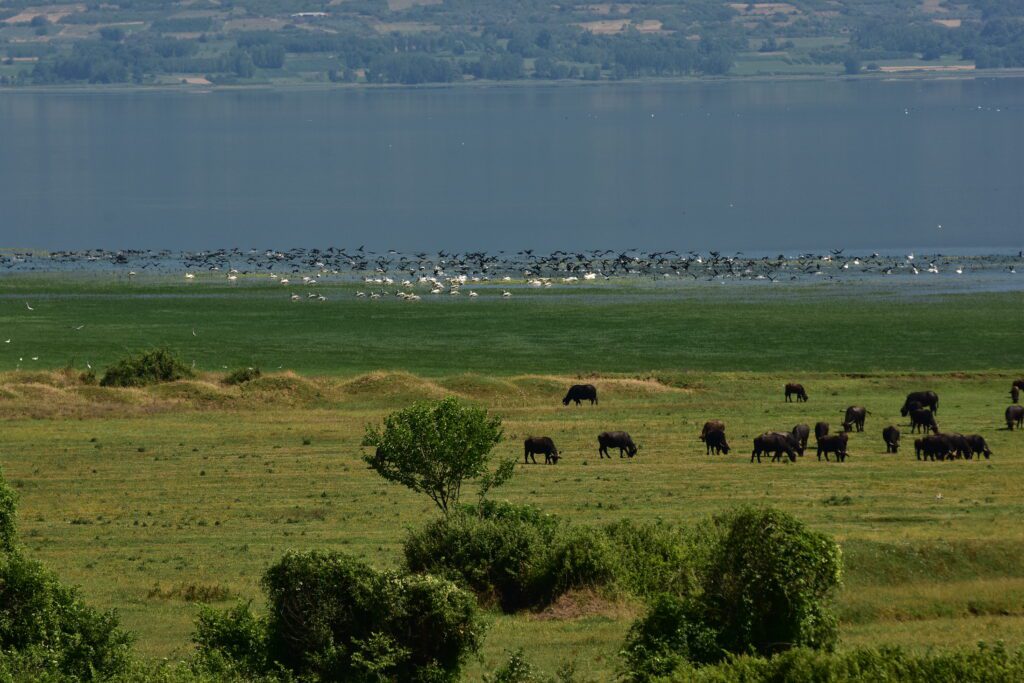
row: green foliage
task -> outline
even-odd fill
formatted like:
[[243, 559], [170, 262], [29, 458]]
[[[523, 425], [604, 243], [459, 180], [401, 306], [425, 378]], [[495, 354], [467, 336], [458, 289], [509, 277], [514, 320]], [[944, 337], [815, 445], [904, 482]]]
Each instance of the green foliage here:
[[0, 472], [0, 552], [7, 553], [15, 553], [17, 546], [17, 498], [15, 492], [7, 483], [6, 479]]
[[267, 571], [264, 581], [271, 609], [267, 624], [267, 649], [270, 659], [301, 675], [313, 675], [324, 681], [455, 681], [468, 655], [478, 650], [484, 630], [473, 597], [446, 580], [428, 576], [402, 576], [387, 572], [381, 573], [342, 553], [289, 553]]
[[99, 612], [85, 605], [76, 590], [62, 585], [55, 575], [38, 564], [15, 553], [0, 559], [0, 650], [34, 653], [46, 661], [46, 669], [53, 673], [83, 681], [100, 679], [120, 672], [128, 663], [131, 637], [119, 628], [116, 614], [112, 612]]
[[139, 387], [157, 383], [174, 381], [193, 376], [192, 371], [170, 350], [158, 348], [143, 353], [139, 356], [131, 355], [108, 367], [100, 382], [101, 387]]
[[772, 683], [778, 681], [789, 683], [859, 683], [863, 681], [898, 681], [902, 683], [933, 683], [937, 681], [955, 681], [959, 683], [1010, 683], [1024, 679], [1024, 650], [1009, 651], [1000, 645], [990, 646], [979, 644], [976, 648], [915, 654], [906, 652], [898, 648], [858, 649], [842, 653], [828, 653], [807, 648], [797, 648], [777, 655], [769, 659], [756, 656], [738, 656], [714, 666], [695, 667], [682, 664], [671, 677], [662, 680], [678, 683], [731, 683], [738, 680], [747, 683]]
[[363, 459], [384, 478], [429, 496], [445, 514], [458, 503], [463, 482], [486, 476], [492, 448], [500, 441], [502, 434], [500, 418], [489, 416], [486, 410], [463, 404], [452, 396], [437, 402], [420, 402], [386, 417], [383, 427], [368, 426], [362, 444], [375, 449], [375, 453]]
[[681, 596], [691, 594], [697, 582], [697, 569], [701, 555], [700, 535], [694, 532], [688, 534], [678, 527], [665, 523], [641, 524], [625, 519], [605, 527], [605, 531], [619, 558], [622, 569], [619, 580], [625, 589], [637, 596], [650, 597], [663, 593]]
[[630, 678], [642, 681], [670, 673], [684, 662], [713, 663], [730, 654], [756, 653], [763, 656], [798, 646], [830, 650], [837, 640], [837, 624], [829, 600], [841, 577], [841, 558], [838, 546], [828, 537], [809, 530], [788, 514], [770, 509], [744, 508], [716, 520], [717, 533], [708, 536], [712, 546], [700, 571], [699, 591], [689, 597], [666, 595], [655, 600], [649, 612], [632, 626], [622, 653]]
[[204, 606], [200, 610], [192, 640], [196, 644], [199, 660], [207, 670], [223, 671], [225, 662], [229, 662], [233, 670], [246, 675], [258, 676], [270, 669], [267, 654], [267, 629], [265, 619], [253, 614], [248, 603], [240, 602], [233, 608], [221, 611]]
[[544, 573], [548, 568], [547, 556], [557, 531], [558, 522], [555, 518], [541, 514], [536, 508], [503, 504], [486, 504], [478, 509], [461, 509], [410, 533], [403, 546], [406, 567], [412, 572], [427, 572], [447, 577], [469, 588], [486, 604], [497, 602], [505, 612], [511, 612], [541, 603], [547, 581]]
[[259, 378], [262, 374], [260, 368], [256, 367], [247, 367], [238, 369], [230, 373], [224, 378], [223, 383], [230, 385], [237, 385], [249, 382]]

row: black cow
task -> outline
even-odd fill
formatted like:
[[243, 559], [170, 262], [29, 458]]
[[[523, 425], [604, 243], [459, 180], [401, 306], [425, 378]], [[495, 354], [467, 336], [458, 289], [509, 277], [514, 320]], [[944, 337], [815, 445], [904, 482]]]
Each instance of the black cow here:
[[1008, 429], [1012, 431], [1016, 425], [1017, 428], [1024, 427], [1024, 406], [1016, 405], [1010, 405], [1005, 412], [1005, 417]]
[[798, 442], [798, 451], [801, 457], [806, 449], [809, 437], [810, 429], [808, 425], [804, 424], [798, 424], [793, 427], [791, 432]]
[[621, 431], [614, 432], [603, 432], [598, 436], [599, 446], [599, 457], [609, 457], [608, 448], [618, 448], [620, 451], [620, 459], [625, 452], [631, 458], [636, 455], [638, 448], [634, 443], [628, 433]]
[[933, 460], [944, 460], [951, 456], [952, 449], [950, 441], [947, 435], [937, 434], [929, 434], [919, 439], [915, 440], [915, 449], [918, 455], [918, 459]]
[[1019, 403], [1020, 395], [1020, 388], [1015, 384], [1011, 387], [1010, 394], [1013, 403]]
[[798, 445], [795, 438], [792, 434], [779, 432], [767, 432], [754, 438], [754, 445], [751, 458], [751, 463], [756, 458], [760, 464], [762, 454], [772, 454], [771, 462], [781, 461], [782, 453], [786, 453], [792, 463], [797, 460], [797, 449]]
[[707, 455], [723, 453], [727, 455], [731, 449], [726, 440], [724, 431], [717, 429], [709, 431], [706, 435], [705, 440]]
[[588, 384], [583, 385], [575, 385], [571, 386], [562, 401], [563, 405], [567, 405], [573, 400], [578, 407], [583, 400], [589, 400], [592, 405], [598, 403], [597, 392], [595, 386]]
[[699, 439], [706, 442], [707, 433], [717, 430], [725, 432], [725, 424], [720, 420], [708, 420], [703, 427]]
[[901, 416], [906, 417], [912, 409], [910, 404], [915, 403], [921, 404], [917, 407], [929, 407], [933, 412], [937, 413], [937, 408], [939, 401], [938, 395], [933, 391], [921, 391], [908, 394], [901, 410]]
[[882, 435], [887, 449], [886, 453], [897, 453], [900, 443], [900, 430], [895, 426], [891, 425], [883, 429]]
[[978, 455], [983, 455], [987, 460], [993, 454], [983, 436], [979, 435], [967, 435], [966, 438], [971, 447], [973, 454]]
[[524, 442], [524, 464], [529, 457], [536, 465], [535, 454], [544, 454], [545, 458], [545, 464], [556, 464], [561, 456], [552, 439], [548, 437], [528, 437]]
[[926, 408], [919, 408], [910, 412], [911, 428], [912, 433], [920, 432], [925, 433], [930, 429], [934, 434], [939, 432], [933, 411]]
[[973, 449], [969, 441], [964, 435], [957, 433], [952, 433], [939, 436], [945, 436], [949, 445], [950, 452], [957, 457], [970, 460], [973, 456]]
[[826, 435], [817, 441], [817, 455], [819, 462], [823, 454], [827, 462], [829, 460], [828, 456], [829, 452], [835, 454], [837, 462], [844, 462], [847, 456], [848, 435], [846, 432], [834, 435]]
[[785, 400], [788, 402], [792, 401], [791, 396], [795, 395], [797, 402], [805, 402], [808, 400], [808, 396], [802, 384], [794, 383], [787, 383], [785, 386]]
[[829, 423], [821, 421], [822, 422], [817, 422], [814, 429], [815, 433], [816, 439], [819, 439], [829, 434], [830, 428]]
[[844, 432], [852, 432], [855, 426], [857, 432], [863, 432], [866, 415], [871, 414], [866, 408], [858, 406], [851, 406], [846, 409], [843, 424]]

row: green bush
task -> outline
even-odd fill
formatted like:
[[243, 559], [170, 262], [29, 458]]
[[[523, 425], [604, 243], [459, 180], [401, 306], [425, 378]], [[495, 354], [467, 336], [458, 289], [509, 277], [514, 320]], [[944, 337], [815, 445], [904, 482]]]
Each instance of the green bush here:
[[769, 659], [756, 656], [736, 656], [718, 665], [698, 667], [683, 665], [670, 677], [662, 680], [678, 683], [732, 683], [737, 680], [746, 683], [773, 683], [780, 680], [789, 683], [859, 683], [863, 681], [898, 681], [902, 683], [933, 683], [937, 681], [964, 683], [1013, 683], [1024, 680], [1024, 650], [1010, 651], [999, 645], [993, 647], [980, 644], [976, 648], [919, 654], [908, 653], [897, 648], [859, 649], [842, 653], [829, 653], [803, 648], [797, 648], [777, 655]]
[[548, 557], [542, 577], [543, 583], [543, 596], [550, 600], [572, 589], [605, 586], [614, 583], [617, 577], [618, 559], [608, 538], [602, 531], [580, 526], [572, 526], [566, 525], [548, 551]]
[[311, 676], [323, 681], [455, 681], [468, 655], [479, 650], [483, 628], [473, 597], [447, 580], [429, 576], [407, 576], [377, 572], [364, 563], [337, 552], [291, 553], [269, 569], [263, 579], [271, 610], [267, 623], [268, 657], [301, 676]]
[[558, 521], [533, 507], [486, 503], [480, 508], [466, 507], [410, 533], [404, 544], [405, 564], [409, 571], [429, 573], [446, 577], [472, 590], [484, 604], [498, 603], [504, 612], [512, 612], [541, 602], [540, 594], [546, 592], [544, 572], [549, 569], [547, 555], [557, 531]]
[[629, 677], [641, 681], [670, 673], [683, 662], [716, 663], [730, 653], [768, 655], [794, 647], [830, 650], [837, 640], [837, 623], [830, 604], [831, 593], [840, 583], [841, 561], [839, 547], [828, 537], [809, 530], [790, 515], [771, 509], [745, 508], [716, 520], [715, 529], [705, 537], [711, 545], [699, 571], [699, 588], [693, 597], [664, 596], [656, 600], [648, 613], [632, 626], [622, 653]]
[[636, 523], [629, 520], [622, 520], [605, 527], [605, 531], [621, 566], [619, 577], [620, 584], [631, 593], [640, 597], [653, 597], [662, 593], [684, 596], [690, 595], [696, 589], [698, 568], [704, 555], [702, 539], [698, 532], [685, 532], [678, 527], [663, 523]]
[[238, 369], [230, 373], [224, 378], [223, 382], [228, 385], [240, 385], [252, 381], [261, 377], [262, 373], [259, 367], [249, 367]]
[[7, 553], [15, 552], [17, 545], [17, 499], [15, 491], [8, 485], [0, 470], [0, 552]]
[[131, 355], [108, 367], [100, 382], [101, 387], [140, 387], [156, 383], [173, 381], [193, 376], [191, 369], [182, 362], [175, 354], [165, 349], [154, 349], [137, 356]]
[[267, 632], [265, 620], [253, 614], [248, 603], [239, 603], [233, 608], [221, 611], [205, 606], [201, 608], [192, 638], [197, 647], [198, 656], [206, 670], [221, 672], [226, 668], [247, 676], [257, 676], [270, 669], [267, 654]]
[[101, 679], [121, 672], [128, 665], [131, 637], [119, 628], [117, 616], [112, 612], [99, 612], [85, 605], [75, 589], [62, 585], [54, 574], [35, 562], [12, 553], [0, 560], [0, 650], [20, 652], [26, 657], [35, 656], [45, 663], [46, 671], [82, 681]]

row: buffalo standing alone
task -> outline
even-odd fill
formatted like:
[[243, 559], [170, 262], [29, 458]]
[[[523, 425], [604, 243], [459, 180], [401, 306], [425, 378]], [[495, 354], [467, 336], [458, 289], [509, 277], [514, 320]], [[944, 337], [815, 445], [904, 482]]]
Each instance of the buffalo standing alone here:
[[562, 401], [563, 405], [567, 406], [573, 400], [577, 406], [581, 405], [583, 400], [589, 400], [592, 406], [598, 403], [596, 386], [589, 384], [583, 385], [575, 385], [571, 386]]

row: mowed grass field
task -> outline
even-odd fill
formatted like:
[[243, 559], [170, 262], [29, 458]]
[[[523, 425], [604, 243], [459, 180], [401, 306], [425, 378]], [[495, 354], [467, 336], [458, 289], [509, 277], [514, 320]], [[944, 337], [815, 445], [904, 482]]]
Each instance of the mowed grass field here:
[[[199, 597], [225, 606], [237, 598], [260, 601], [259, 577], [287, 548], [341, 548], [384, 568], [398, 565], [405, 531], [436, 515], [429, 500], [382, 481], [362, 464], [360, 443], [365, 425], [418, 399], [455, 395], [484, 405], [504, 418], [506, 436], [498, 455], [520, 458], [525, 435], [551, 435], [566, 456], [557, 466], [524, 465], [499, 496], [594, 526], [627, 517], [687, 524], [740, 503], [774, 504], [839, 539], [845, 552], [846, 583], [838, 597], [843, 646], [899, 644], [914, 648], [954, 646], [984, 640], [1024, 644], [1024, 432], [1006, 432], [1002, 419], [1011, 380], [1018, 377], [1021, 294], [904, 295], [851, 286], [758, 290], [707, 286], [683, 291], [610, 286], [589, 291], [517, 292], [505, 302], [491, 292], [476, 301], [356, 301], [351, 288], [338, 287], [327, 303], [288, 302], [287, 292], [182, 290], [175, 284], [125, 294], [73, 281], [62, 295], [60, 282], [20, 280], [0, 287], [0, 343], [36, 345], [40, 360], [14, 371], [5, 349], [0, 380], [0, 465], [20, 496], [20, 531], [27, 549], [102, 607], [117, 607], [146, 657], [185, 655]], [[539, 614], [493, 616], [484, 651], [466, 675], [474, 680], [520, 646], [550, 670], [568, 658], [593, 679], [612, 676], [623, 636], [642, 605], [577, 594]], [[750, 464], [750, 440], [761, 431], [826, 420], [838, 427], [843, 409], [853, 403], [869, 407], [867, 431], [852, 436], [848, 463], [820, 463], [810, 454], [794, 464]], [[142, 390], [84, 386], [59, 368], [70, 361], [100, 367], [127, 350], [165, 343], [203, 371], [197, 379]], [[943, 430], [985, 434], [995, 454], [990, 461], [916, 462], [909, 429], [897, 412], [907, 391], [926, 388], [941, 394], [938, 421]], [[598, 460], [596, 434], [610, 429], [627, 429], [641, 447], [636, 459]], [[734, 454], [709, 458], [696, 435], [707, 418], [725, 419]], [[218, 365], [248, 365], [253, 358], [270, 374], [244, 387], [224, 387]], [[562, 407], [560, 397], [581, 376], [599, 387], [599, 406]], [[899, 455], [887, 455], [879, 432], [891, 422], [902, 426], [905, 444]], [[783, 402], [783, 383], [802, 380], [811, 396], [807, 405]]]

